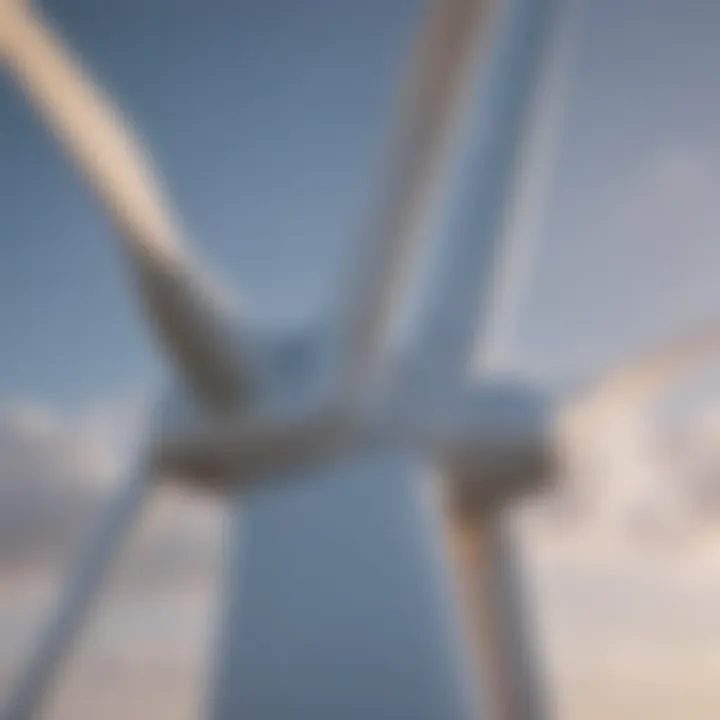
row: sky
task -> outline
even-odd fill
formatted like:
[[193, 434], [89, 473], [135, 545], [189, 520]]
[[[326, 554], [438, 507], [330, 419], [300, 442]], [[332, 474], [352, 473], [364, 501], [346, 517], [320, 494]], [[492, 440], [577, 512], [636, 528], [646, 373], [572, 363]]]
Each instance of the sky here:
[[[328, 1], [218, 3], [216, 8], [192, 2], [110, 3], [101, 9], [84, 0], [56, 0], [42, 5], [135, 121], [151, 147], [192, 240], [252, 312], [273, 317], [306, 316], [331, 297], [334, 279], [353, 239], [377, 162], [396, 65], [420, 3], [416, 0], [341, 7]], [[713, 84], [713, 35], [718, 9], [702, 1], [652, 3], [652, 23], [644, 1], [596, 3], [585, 0], [554, 182], [515, 346], [515, 362], [544, 377], [579, 374], [714, 314], [718, 307], [712, 281], [719, 261], [712, 235], [720, 220], [712, 197], [716, 119], [720, 106]], [[0, 173], [3, 219], [2, 334], [9, 339], [0, 361], [0, 398], [38, 397], [71, 408], [106, 393], [153, 385], [163, 370], [134, 307], [107, 223], [17, 92], [4, 77], [0, 86], [5, 160]]]
[[[422, 3], [418, 0], [339, 2], [331, 0], [167, 0], [94, 3], [89, 0], [46, 0], [41, 7], [115, 96], [146, 137], [194, 245], [253, 314], [269, 321], [306, 318], [331, 303], [343, 261], [352, 247], [377, 163], [396, 68]], [[714, 79], [720, 58], [720, 6], [703, 0], [582, 0], [552, 181], [508, 365], [551, 385], [562, 385], [719, 313], [720, 205], [715, 197], [720, 178], [720, 92]], [[13, 512], [0, 517], [0, 542], [14, 549], [2, 563], [15, 574], [22, 561], [48, 567], [59, 560], [34, 556], [77, 543], [79, 517], [87, 518], [117, 473], [122, 439], [135, 424], [137, 400], [158, 390], [166, 370], [137, 309], [109, 225], [10, 81], [0, 78], [0, 383], [2, 484], [12, 488]], [[423, 651], [404, 648], [408, 654], [430, 656], [429, 648], [446, 648], [447, 623], [437, 588], [438, 561], [424, 561], [423, 509], [412, 508], [412, 485], [399, 470], [387, 489], [368, 499], [351, 467], [335, 487], [315, 486], [309, 493], [259, 501], [252, 517], [259, 537], [272, 537], [277, 517], [292, 517], [286, 533], [303, 532], [320, 574], [337, 565], [342, 547], [322, 552], [333, 535], [327, 519], [340, 507], [353, 508], [347, 543], [381, 520], [400, 529], [378, 533], [374, 547], [352, 556], [368, 574], [383, 548], [385, 587], [381, 611], [395, 618], [399, 635], [424, 618]], [[309, 598], [293, 625], [296, 643], [286, 646], [289, 668], [301, 666], [304, 643], [323, 619], [322, 598]], [[460, 711], [449, 698], [456, 679], [440, 660], [414, 664], [408, 678], [425, 678], [427, 695]], [[17, 510], [35, 502], [46, 510], [26, 509], [33, 528], [42, 516], [46, 539], [24, 540]], [[279, 543], [264, 552], [291, 567], [301, 549]], [[425, 592], [413, 615], [392, 604], [413, 590]], [[79, 486], [77, 500], [64, 505], [56, 499], [58, 486]], [[16, 487], [33, 477], [41, 489], [28, 501]], [[338, 650], [330, 643], [315, 656], [328, 664]], [[198, 573], [210, 584], [214, 565], [202, 559]], [[258, 628], [271, 628], [270, 617], [252, 609]], [[348, 587], [361, 587], [361, 569], [345, 577]], [[718, 657], [703, 647], [709, 668]], [[268, 589], [279, 580], [261, 572]], [[257, 609], [267, 597], [256, 591]]]

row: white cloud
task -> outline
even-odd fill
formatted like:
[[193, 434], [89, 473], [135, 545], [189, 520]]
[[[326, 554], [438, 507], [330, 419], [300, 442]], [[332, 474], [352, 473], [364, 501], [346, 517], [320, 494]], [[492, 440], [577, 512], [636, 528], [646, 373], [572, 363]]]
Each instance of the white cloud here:
[[[123, 471], [131, 461], [143, 427], [147, 404], [133, 395], [95, 404], [71, 416], [62, 416], [36, 403], [22, 402], [0, 409], [0, 567], [15, 572], [35, 572], [51, 566], [64, 565], [98, 520], [115, 487], [124, 480]], [[211, 567], [216, 541], [217, 510], [211, 503], [189, 498], [180, 491], [167, 491], [163, 488], [156, 495], [131, 547], [128, 565], [133, 582], [147, 584], [163, 577], [202, 573], [205, 564]]]
[[[66, 669], [58, 694], [50, 698], [49, 716], [68, 718], [126, 716], [128, 706], [145, 708], [148, 716], [177, 716], [199, 704], [206, 672], [204, 650], [211, 640], [218, 565], [219, 508], [173, 490], [160, 488], [132, 536], [114, 572], [110, 573], [98, 612], [90, 616]], [[7, 696], [7, 686], [21, 666], [54, 601], [54, 593], [67, 580], [66, 570], [119, 482], [142, 430], [146, 404], [130, 395], [92, 405], [75, 414], [62, 416], [37, 403], [21, 402], [0, 409], [0, 630], [0, 705]]]
[[[642, 648], [650, 648], [639, 661], [649, 668], [649, 658], [665, 658], [669, 669], [651, 670], [671, 687], [687, 687], [690, 680], [681, 674], [682, 667], [697, 667], [706, 655], [717, 663], [717, 650], [710, 637], [719, 589], [707, 573], [693, 573], [686, 563], [654, 565], [605, 541], [594, 545], [586, 524], [573, 539], [532, 545], [542, 619], [567, 687], [580, 688], [588, 677], [607, 675], [604, 663], [628, 663]], [[103, 622], [80, 658], [75, 683], [65, 697], [86, 700], [99, 687], [113, 697], [126, 690], [139, 666], [155, 687], [157, 669], [172, 666], [178, 683], [185, 689], [202, 677], [200, 646], [207, 638], [210, 602], [217, 571], [218, 507], [170, 490], [161, 493], [142, 532], [136, 535], [117, 583], [123, 588], [102, 609]], [[62, 562], [101, 507], [119, 477], [141, 426], [142, 404], [124, 397], [117, 401], [100, 403], [72, 417], [63, 417], [38, 405], [24, 402], [0, 411], [0, 570], [22, 566], [41, 574], [52, 564]], [[708, 409], [696, 423], [687, 424], [688, 438], [674, 455], [678, 474], [700, 453], [720, 445], [718, 411]], [[8, 584], [0, 583], [0, 617], [6, 628], [17, 628], [23, 638], [29, 637], [41, 616], [27, 598], [13, 599]], [[682, 661], [675, 662], [675, 636], [693, 631]], [[621, 474], [632, 468], [631, 453], [612, 468], [620, 483], [633, 478]], [[102, 657], [116, 663], [104, 686], [97, 678]], [[6, 668], [21, 654], [21, 637], [7, 649]], [[638, 488], [652, 496], [654, 486], [651, 475]], [[173, 580], [183, 582], [183, 592], [173, 592]], [[610, 507], [622, 508], [623, 492]], [[655, 444], [642, 445], [645, 452], [654, 452]], [[75, 709], [66, 717], [81, 717]]]

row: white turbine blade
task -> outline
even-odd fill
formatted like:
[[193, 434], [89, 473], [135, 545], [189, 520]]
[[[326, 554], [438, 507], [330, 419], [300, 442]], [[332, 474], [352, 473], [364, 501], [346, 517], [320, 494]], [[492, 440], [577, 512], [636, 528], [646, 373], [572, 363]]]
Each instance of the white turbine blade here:
[[653, 403], [720, 352], [720, 325], [712, 324], [676, 338], [657, 349], [625, 363], [606, 374], [588, 390], [570, 403], [559, 419], [559, 429], [564, 447], [570, 453], [582, 452], [583, 448], [595, 438], [600, 437], [614, 424], [628, 417], [637, 417], [648, 411]]
[[484, 333], [475, 349], [471, 371], [491, 372], [499, 370], [505, 362], [512, 338], [517, 332], [528, 280], [545, 222], [558, 154], [562, 139], [568, 95], [578, 34], [580, 4], [575, 0], [561, 0], [561, 9], [556, 12], [557, 24], [547, 52], [547, 57], [539, 71], [526, 136], [523, 142], [523, 156], [519, 172], [520, 180], [512, 202], [512, 210], [491, 278]]
[[[498, 268], [515, 195], [522, 150], [536, 84], [543, 68], [559, 4], [556, 0], [512, 0], [506, 8], [488, 61], [489, 67], [472, 148], [465, 161], [464, 188], [449, 231], [439, 276], [426, 316], [421, 321], [418, 342], [412, 347], [415, 364], [409, 374], [413, 383], [419, 379], [425, 386], [436, 387], [438, 379], [445, 384], [461, 381], [467, 374], [480, 337], [480, 352], [485, 352], [489, 344], [486, 331], [492, 316], [491, 297], [510, 277], [494, 277]], [[509, 291], [517, 292], [517, 282]], [[505, 305], [512, 303], [505, 297]]]
[[[499, 284], [494, 275], [506, 230], [508, 207], [514, 193], [526, 122], [558, 6], [553, 0], [512, 0], [491, 56], [476, 156], [471, 158], [468, 206], [461, 207], [461, 227], [451, 229], [447, 262], [442, 269], [436, 300], [420, 330], [418, 364], [410, 370], [411, 383], [419, 381], [439, 392], [465, 380], [477, 343], [479, 321], [482, 317], [481, 352], [488, 353], [491, 318], [491, 292], [499, 287], [506, 305], [513, 302], [506, 295], [519, 292], [517, 278], [502, 274]], [[500, 720], [534, 720], [545, 717], [547, 709], [542, 697], [524, 590], [520, 585], [519, 549], [513, 546], [517, 540], [502, 508], [464, 508], [460, 485], [447, 476], [441, 490], [450, 500], [442, 507], [447, 547], [451, 552], [476, 671], [481, 694], [478, 717], [488, 716]]]
[[445, 178], [455, 154], [457, 136], [464, 109], [473, 93], [475, 73], [483, 35], [497, 0], [434, 0], [428, 10], [411, 51], [409, 64], [399, 90], [399, 105], [391, 143], [386, 153], [390, 159], [378, 188], [378, 199], [365, 230], [359, 265], [350, 271], [347, 305], [341, 308], [340, 326], [342, 361], [350, 393], [357, 392], [371, 372], [385, 347], [399, 301], [404, 300], [414, 264], [441, 196]]
[[60, 40], [32, 10], [14, 5], [2, 7], [2, 56], [53, 130], [67, 147], [104, 201], [110, 206], [114, 219], [129, 232], [128, 241], [143, 255], [150, 254], [169, 262], [181, 262], [182, 258], [178, 229], [168, 214], [145, 153], [131, 136], [127, 125], [109, 99], [102, 96], [100, 89]]
[[498, 720], [538, 720], [547, 717], [547, 709], [542, 694], [535, 661], [536, 644], [530, 633], [524, 590], [521, 586], [522, 573], [516, 540], [504, 516], [493, 513], [486, 515], [466, 514], [456, 508], [446, 507], [443, 515], [445, 542], [457, 582], [459, 608], [464, 632], [471, 654], [470, 660], [477, 686], [473, 688], [477, 706], [477, 717]]
[[182, 234], [171, 213], [153, 171], [148, 156], [111, 100], [107, 98], [78, 61], [39, 16], [25, 5], [2, 3], [0, 7], [0, 60], [4, 63], [102, 201], [123, 237], [126, 254], [135, 271], [144, 304], [172, 357], [193, 387], [215, 405], [227, 405], [240, 396], [248, 377], [229, 335], [229, 311], [211, 289], [183, 247]]
[[153, 485], [149, 469], [141, 463], [130, 480], [118, 489], [96, 531], [89, 540], [86, 550], [82, 553], [62, 594], [56, 609], [24, 671], [11, 691], [9, 701], [0, 714], [1, 720], [30, 720], [37, 716], [60, 671], [62, 662], [67, 656], [89, 612], [100, 587], [121, 547], [139, 514]]
[[617, 406], [638, 406], [646, 404], [697, 368], [720, 350], [720, 324], [713, 324], [693, 331], [681, 337], [674, 339], [657, 349], [638, 358], [629, 361], [605, 375], [593, 392], [594, 402]]

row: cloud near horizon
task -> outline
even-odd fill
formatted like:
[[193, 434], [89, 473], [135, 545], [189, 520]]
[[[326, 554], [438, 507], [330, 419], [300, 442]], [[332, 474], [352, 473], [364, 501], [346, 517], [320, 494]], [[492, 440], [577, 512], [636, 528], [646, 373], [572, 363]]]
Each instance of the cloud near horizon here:
[[[119, 484], [139, 440], [146, 404], [134, 397], [123, 396], [118, 399], [95, 404], [72, 416], [62, 416], [37, 403], [19, 402], [0, 409], [0, 570], [4, 572], [42, 572], [59, 564], [64, 565], [100, 519], [103, 507]], [[158, 571], [166, 576], [203, 575], [205, 565], [213, 566], [218, 538], [218, 511], [212, 502], [197, 499], [184, 492], [161, 487], [151, 502], [130, 548], [131, 560], [122, 564], [132, 567], [133, 582], [161, 582]]]

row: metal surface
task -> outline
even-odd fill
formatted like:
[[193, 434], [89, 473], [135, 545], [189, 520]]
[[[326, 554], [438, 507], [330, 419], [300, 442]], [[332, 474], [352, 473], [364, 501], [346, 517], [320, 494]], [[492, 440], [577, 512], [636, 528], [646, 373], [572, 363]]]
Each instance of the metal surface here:
[[172, 363], [202, 400], [225, 412], [247, 398], [252, 372], [249, 350], [239, 343], [246, 338], [230, 331], [239, 327], [239, 317], [187, 250], [182, 231], [161, 186], [145, 148], [110, 99], [37, 12], [24, 3], [1, 3], [0, 8], [0, 58], [102, 203], [116, 227], [144, 307]]
[[[548, 49], [560, 4], [554, 0], [511, 0], [505, 9], [490, 57], [475, 141], [460, 196], [455, 222], [451, 222], [445, 259], [427, 316], [421, 320], [418, 343], [411, 357], [410, 384], [429, 388], [427, 411], [432, 412], [448, 392], [462, 394], [469, 381], [471, 364], [478, 345], [483, 352], [492, 313], [492, 292], [495, 285], [504, 281], [499, 260], [515, 193], [534, 92]], [[449, 496], [445, 509], [445, 535], [453, 557], [461, 593], [460, 610], [468, 620], [478, 685], [484, 692], [477, 714], [497, 720], [533, 720], [546, 716], [545, 700], [540, 690], [537, 648], [532, 636], [523, 590], [517, 583], [519, 552], [503, 511], [517, 489], [509, 486], [506, 494], [478, 494], [474, 486], [482, 487], [484, 480], [480, 467], [458, 471], [447, 461], [439, 468], [442, 495]], [[529, 474], [527, 489], [532, 490], [538, 476]], [[508, 477], [508, 485], [518, 485], [518, 476]], [[528, 470], [538, 470], [543, 462]]]
[[495, 720], [544, 720], [551, 717], [539, 672], [537, 645], [534, 638], [532, 607], [522, 565], [522, 552], [508, 519], [502, 513], [468, 514], [451, 506], [445, 513], [445, 539], [459, 587], [459, 596], [474, 672], [477, 717]]

